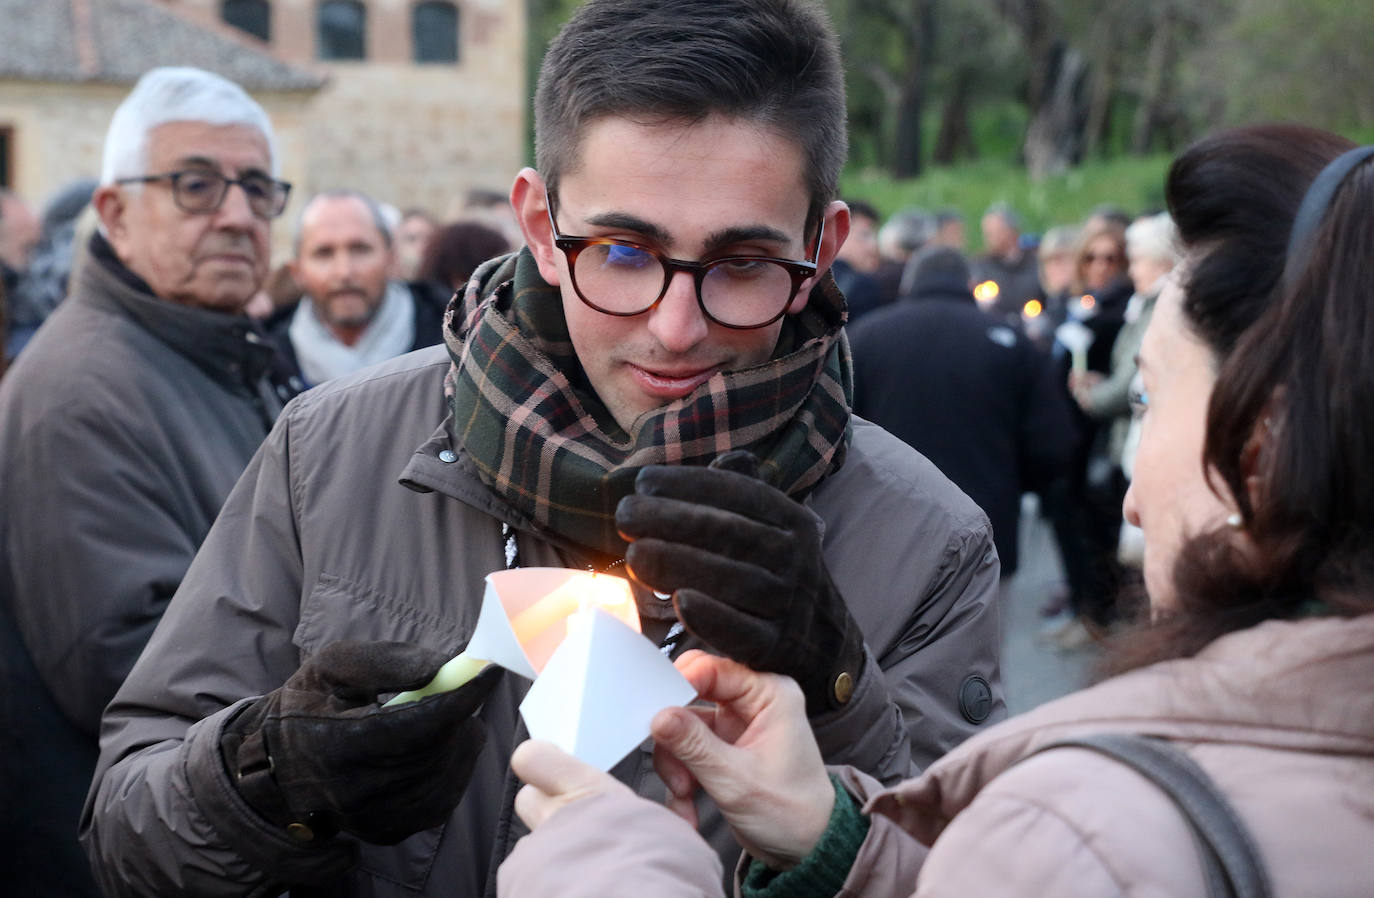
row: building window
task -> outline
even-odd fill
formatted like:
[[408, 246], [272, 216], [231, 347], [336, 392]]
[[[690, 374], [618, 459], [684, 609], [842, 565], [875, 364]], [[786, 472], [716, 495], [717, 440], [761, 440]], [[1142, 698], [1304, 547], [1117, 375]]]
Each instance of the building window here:
[[317, 25], [318, 57], [323, 60], [363, 60], [366, 56], [366, 14], [363, 4], [354, 0], [325, 0], [319, 4]]
[[412, 15], [413, 45], [413, 58], [416, 63], [454, 63], [458, 62], [459, 28], [459, 16], [457, 7], [454, 3], [443, 0], [426, 0], [415, 5]]
[[265, 0], [222, 0], [220, 7], [220, 17], [222, 21], [251, 35], [265, 42], [270, 42], [271, 34], [271, 17], [270, 4]]
[[12, 154], [14, 130], [10, 127], [0, 126], [0, 189], [12, 189], [14, 181]]

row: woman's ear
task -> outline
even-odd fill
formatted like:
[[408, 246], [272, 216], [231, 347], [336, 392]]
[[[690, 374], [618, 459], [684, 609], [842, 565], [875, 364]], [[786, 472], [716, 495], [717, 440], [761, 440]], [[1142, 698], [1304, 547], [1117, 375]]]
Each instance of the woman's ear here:
[[518, 172], [511, 191], [511, 204], [525, 241], [535, 259], [541, 276], [549, 284], [557, 287], [560, 283], [561, 273], [556, 258], [558, 254], [553, 242], [547, 195], [543, 178], [532, 168], [527, 167]]
[[817, 274], [805, 283], [788, 307], [787, 314], [796, 314], [805, 307], [811, 290], [829, 269], [850, 232], [850, 212], [848, 207], [843, 201], [833, 201], [827, 206], [823, 217], [824, 227], [821, 241], [816, 253]]
[[1253, 508], [1261, 501], [1260, 488], [1267, 474], [1265, 470], [1281, 428], [1280, 410], [1283, 398], [1283, 390], [1280, 386], [1257, 419], [1251, 433], [1241, 451], [1240, 467], [1244, 478], [1249, 504]]

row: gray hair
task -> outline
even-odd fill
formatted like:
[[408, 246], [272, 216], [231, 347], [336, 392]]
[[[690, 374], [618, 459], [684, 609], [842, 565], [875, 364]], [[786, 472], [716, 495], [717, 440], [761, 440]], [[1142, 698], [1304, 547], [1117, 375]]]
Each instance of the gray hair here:
[[240, 86], [218, 75], [194, 67], [160, 67], [146, 72], [114, 113], [104, 144], [101, 184], [109, 185], [121, 178], [146, 175], [148, 134], [157, 126], [174, 122], [200, 122], [216, 126], [241, 125], [259, 131], [267, 141], [273, 177], [279, 174], [275, 137], [268, 115]]
[[1180, 257], [1180, 250], [1177, 229], [1168, 213], [1164, 212], [1138, 219], [1128, 227], [1125, 232], [1128, 254], [1171, 264], [1176, 264]]
[[1079, 233], [1076, 227], [1069, 225], [1063, 225], [1050, 228], [1045, 232], [1040, 241], [1038, 249], [1038, 258], [1044, 260], [1056, 255], [1067, 254], [1073, 254], [1076, 250], [1079, 239]]
[[363, 204], [369, 213], [386, 246], [392, 246], [392, 229], [384, 207], [369, 196], [357, 190], [340, 188], [320, 192], [309, 198], [301, 207], [296, 217], [293, 240], [293, 252], [298, 256], [303, 235], [304, 219], [313, 206], [319, 201], [325, 199], [354, 199]]
[[878, 239], [880, 250], [885, 257], [906, 259], [919, 250], [934, 237], [936, 227], [934, 217], [923, 210], [911, 206], [897, 211], [879, 228]]
[[1022, 222], [1018, 213], [1008, 204], [1004, 202], [996, 202], [989, 206], [983, 217], [996, 217], [1001, 219], [1007, 227], [1020, 233], [1022, 229]]

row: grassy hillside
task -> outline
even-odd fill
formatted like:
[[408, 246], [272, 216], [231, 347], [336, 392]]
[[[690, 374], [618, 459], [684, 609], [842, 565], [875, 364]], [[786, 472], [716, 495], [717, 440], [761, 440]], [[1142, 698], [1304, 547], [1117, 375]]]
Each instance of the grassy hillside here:
[[1089, 162], [1065, 174], [1033, 184], [1022, 168], [1012, 162], [988, 158], [945, 168], [931, 168], [919, 178], [899, 182], [876, 170], [847, 171], [841, 180], [844, 197], [866, 200], [886, 216], [902, 207], [916, 206], [932, 212], [950, 207], [964, 214], [971, 251], [981, 242], [977, 224], [984, 210], [997, 201], [1008, 203], [1022, 215], [1027, 233], [1040, 233], [1052, 225], [1078, 223], [1096, 206], [1112, 203], [1132, 214], [1163, 208], [1163, 182], [1171, 157], [1162, 155], [1146, 157], [1123, 157], [1111, 160]]

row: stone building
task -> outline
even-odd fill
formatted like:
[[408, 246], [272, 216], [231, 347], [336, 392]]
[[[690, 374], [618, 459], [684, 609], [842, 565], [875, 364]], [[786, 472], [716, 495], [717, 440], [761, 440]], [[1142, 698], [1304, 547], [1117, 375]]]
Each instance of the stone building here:
[[[101, 145], [112, 111], [141, 73], [154, 66], [189, 64], [215, 71], [240, 83], [267, 109], [277, 131], [283, 178], [295, 185], [287, 222], [302, 199], [319, 190], [344, 186], [360, 189], [401, 208], [420, 206], [444, 217], [456, 211], [470, 188], [506, 189], [525, 156], [525, 8], [516, 0], [17, 0], [0, 0], [5, 36], [0, 42], [0, 183], [37, 204], [70, 179], [99, 173]], [[276, 257], [288, 253], [292, 227], [275, 228]]]

